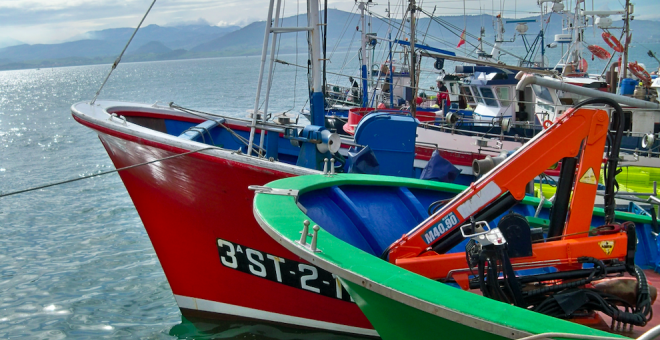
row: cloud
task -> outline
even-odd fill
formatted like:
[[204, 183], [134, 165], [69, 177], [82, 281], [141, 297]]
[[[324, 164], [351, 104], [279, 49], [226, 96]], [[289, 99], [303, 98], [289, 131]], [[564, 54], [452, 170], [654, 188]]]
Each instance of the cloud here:
[[212, 26], [212, 25], [209, 21], [201, 17], [195, 20], [184, 21], [180, 21], [170, 22], [164, 25], [165, 26], [196, 26], [201, 25]]

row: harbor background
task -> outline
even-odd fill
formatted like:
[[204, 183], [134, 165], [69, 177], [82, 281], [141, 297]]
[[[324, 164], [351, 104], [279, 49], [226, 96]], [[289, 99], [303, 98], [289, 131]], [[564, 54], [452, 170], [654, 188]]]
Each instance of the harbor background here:
[[[118, 175], [112, 174], [40, 190], [0, 198], [0, 338], [90, 338], [113, 337], [158, 339], [179, 338], [324, 339], [334, 335], [239, 321], [212, 323], [183, 321], [164, 274], [135, 208]], [[0, 72], [0, 194], [115, 169], [95, 132], [75, 122], [69, 113], [72, 103], [92, 99], [111, 65], [91, 65], [70, 67], [8, 71]], [[245, 116], [247, 109], [253, 108], [260, 57], [232, 57], [120, 64], [98, 98], [162, 104], [173, 102], [185, 107], [232, 116]], [[269, 103], [271, 112], [298, 112], [307, 102], [307, 76], [305, 68], [278, 65]], [[335, 54], [328, 70], [356, 76], [357, 60], [353, 54]], [[657, 69], [657, 63], [646, 55], [647, 50], [660, 51], [660, 44], [633, 45], [630, 60], [643, 62], [650, 71]], [[306, 66], [306, 55], [286, 55], [278, 58]], [[434, 86], [436, 74], [421, 76], [421, 87]], [[347, 78], [328, 75], [328, 82], [349, 86]], [[548, 50], [548, 60], [559, 60], [560, 49]], [[590, 71], [603, 69], [605, 63], [595, 60]], [[191, 273], [190, 280], [204, 280], [204, 273]], [[431, 70], [432, 60], [427, 60], [424, 67]], [[447, 63], [446, 70], [453, 71], [453, 63]]]

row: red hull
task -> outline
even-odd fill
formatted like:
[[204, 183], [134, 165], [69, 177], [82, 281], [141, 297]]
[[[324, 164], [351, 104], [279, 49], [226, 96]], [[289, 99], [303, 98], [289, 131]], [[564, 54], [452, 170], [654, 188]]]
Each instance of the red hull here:
[[[263, 267], [256, 265], [247, 268], [258, 274], [264, 269], [273, 272], [274, 262], [268, 260], [266, 253], [282, 258], [289, 263], [304, 262], [271, 239], [255, 221], [252, 212], [253, 192], [248, 190], [248, 185], [261, 185], [294, 174], [276, 171], [203, 154], [193, 154], [119, 172], [124, 184], [141, 218], [182, 312], [215, 316], [231, 315], [299, 326], [366, 335], [377, 335], [371, 325], [355, 303], [330, 297], [231, 268], [221, 261], [223, 248], [217, 246], [225, 241], [232, 243], [235, 251], [249, 252], [252, 259], [262, 263]], [[75, 117], [78, 121], [99, 131], [99, 136], [116, 168], [127, 166], [173, 155], [186, 151], [109, 130]], [[329, 284], [320, 279], [310, 280], [308, 274], [305, 282], [307, 289]], [[226, 264], [233, 260], [224, 253]], [[293, 273], [280, 273], [282, 277]], [[295, 277], [305, 274], [296, 273]]]
[[[217, 152], [195, 153], [121, 171], [120, 175], [150, 238], [182, 313], [222, 318], [226, 316], [249, 318], [297, 326], [373, 336], [378, 334], [348, 294], [331, 274], [306, 263], [271, 239], [254, 220], [252, 209], [253, 192], [248, 190], [249, 185], [263, 185], [281, 178], [314, 172], [306, 169], [216, 150]], [[164, 158], [200, 148], [200, 144], [157, 132], [165, 129], [164, 120], [198, 123], [204, 120], [165, 107], [105, 101], [103, 109], [83, 103], [76, 104], [72, 110], [75, 119], [82, 124], [96, 130], [116, 169]], [[461, 152], [442, 154], [455, 164], [470, 166], [473, 159], [486, 156]], [[431, 148], [417, 148], [417, 159], [429, 159]], [[239, 123], [227, 123], [233, 130], [246, 130], [246, 126]], [[124, 117], [141, 122], [129, 126]], [[108, 113], [117, 113], [123, 117], [110, 117]]]

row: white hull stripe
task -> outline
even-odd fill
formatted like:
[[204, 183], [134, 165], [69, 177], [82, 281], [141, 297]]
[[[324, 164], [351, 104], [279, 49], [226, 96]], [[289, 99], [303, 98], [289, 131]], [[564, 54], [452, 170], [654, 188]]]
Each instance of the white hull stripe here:
[[375, 330], [332, 323], [281, 314], [229, 304], [196, 298], [178, 295], [174, 295], [177, 303], [180, 308], [195, 310], [214, 313], [234, 315], [249, 318], [265, 320], [273, 322], [281, 323], [340, 332], [358, 334], [369, 336], [378, 337], [378, 333]]

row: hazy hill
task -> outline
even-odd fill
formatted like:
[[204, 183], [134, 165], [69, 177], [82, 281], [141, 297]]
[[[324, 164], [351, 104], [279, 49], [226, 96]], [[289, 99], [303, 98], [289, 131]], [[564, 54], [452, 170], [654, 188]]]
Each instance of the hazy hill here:
[[[485, 44], [492, 44], [494, 40], [493, 16], [486, 14], [481, 15], [457, 16], [441, 16], [436, 19], [424, 18], [418, 21], [418, 40], [435, 47], [452, 50], [459, 41], [459, 36], [463, 28], [467, 27], [468, 43], [476, 44], [476, 40], [468, 35], [478, 36], [482, 27], [485, 31]], [[243, 28], [207, 42], [191, 49], [192, 52], [214, 52], [220, 55], [248, 55], [260, 53], [263, 40], [263, 33], [265, 29], [265, 20], [251, 24]], [[360, 43], [359, 32], [354, 35], [356, 26], [359, 25], [359, 15], [338, 10], [330, 9], [328, 13], [328, 27], [327, 42], [328, 50], [344, 50], [351, 46], [355, 49]], [[634, 34], [634, 40], [639, 43], [660, 41], [660, 31], [655, 29], [659, 23], [655, 21], [633, 20], [632, 25], [633, 32], [646, 32], [642, 34]], [[562, 33], [562, 17], [558, 15], [552, 15], [548, 24], [544, 26], [546, 43], [554, 41], [554, 35]], [[290, 53], [296, 51], [296, 35], [292, 33], [282, 34], [278, 48], [281, 53]], [[367, 31], [383, 38], [387, 35], [388, 25], [385, 20], [374, 17], [371, 26]], [[285, 18], [282, 26], [286, 27], [297, 26], [306, 26], [307, 16], [303, 14], [296, 17]], [[528, 35], [536, 35], [540, 30], [540, 17], [521, 18], [538, 20], [528, 24]], [[507, 19], [503, 19], [505, 24], [505, 40], [511, 40], [515, 32], [516, 23], [506, 24]], [[298, 51], [303, 52], [307, 50], [306, 33], [299, 33], [297, 43]], [[600, 30], [593, 36], [592, 30], [587, 30], [584, 37], [588, 40], [604, 45], [600, 37]], [[396, 38], [398, 29], [401, 25], [401, 20], [392, 20], [393, 28], [392, 37]], [[404, 38], [408, 36], [408, 26], [399, 37]], [[518, 35], [515, 45], [522, 45], [522, 41]], [[424, 34], [428, 28], [428, 35], [424, 39]], [[533, 40], [533, 36], [527, 38]]]
[[[205, 25], [165, 26], [152, 24], [142, 28], [136, 34], [131, 45], [132, 47], [139, 46], [154, 41], [159, 41], [164, 45], [171, 49], [190, 49], [200, 44], [222, 36], [226, 34], [240, 29], [240, 26], [230, 26], [222, 27]], [[87, 39], [93, 39], [109, 41], [120, 41], [125, 44], [128, 40], [133, 32], [135, 28], [118, 28], [96, 31], [86, 32], [83, 37]]]
[[[139, 29], [125, 56], [124, 61], [142, 61], [261, 54], [265, 22], [260, 20], [240, 29], [236, 26], [218, 27], [202, 23], [177, 26], [166, 26], [150, 25]], [[0, 69], [26, 68], [56, 65], [74, 65], [112, 62], [121, 51], [134, 29], [129, 27], [86, 32], [77, 40], [59, 44], [49, 44], [23, 45], [0, 48]], [[487, 52], [494, 39], [493, 17], [487, 14], [466, 16], [440, 16], [434, 19], [424, 18], [418, 21], [418, 40], [435, 47], [454, 51], [463, 27], [467, 27], [468, 45], [477, 43], [476, 38], [483, 26], [485, 34], [484, 41]], [[328, 15], [327, 49], [329, 53], [333, 51], [358, 50], [360, 43], [360, 34], [355, 30], [359, 23], [359, 15], [338, 10], [330, 9]], [[658, 21], [633, 20], [634, 43], [647, 43], [660, 42], [660, 32], [656, 29]], [[307, 48], [307, 32], [282, 34], [277, 46], [279, 53], [306, 52]], [[562, 16], [553, 14], [545, 27], [545, 44], [552, 43], [554, 35], [562, 32]], [[383, 37], [387, 36], [388, 24], [387, 19], [373, 17], [368, 32]], [[392, 20], [392, 37], [402, 39], [407, 37], [410, 28], [402, 27], [400, 20]], [[284, 18], [282, 26], [287, 27], [306, 26], [307, 16], [303, 15]], [[600, 37], [600, 29], [594, 34], [590, 28], [585, 34], [587, 41], [605, 46]], [[540, 28], [540, 20], [531, 16], [538, 21], [529, 24], [528, 39], [533, 40]], [[505, 24], [505, 40], [511, 40], [514, 36], [516, 23]], [[519, 35], [511, 45], [523, 45]], [[615, 21], [615, 26], [621, 22]]]
[[25, 44], [25, 43], [15, 39], [7, 38], [0, 38], [0, 48], [4, 48], [5, 47], [18, 45]]
[[81, 57], [85, 58], [102, 57], [112, 55], [118, 55], [126, 42], [116, 41], [90, 40], [80, 40], [78, 41], [69, 42], [58, 44], [39, 44], [31, 45], [25, 44], [16, 46], [12, 46], [0, 49], [0, 59], [5, 59], [17, 62], [44, 59], [56, 59], [74, 57]]
[[150, 54], [162, 54], [167, 53], [173, 51], [162, 43], [158, 41], [153, 41], [143, 45], [127, 54], [127, 55]]
[[[39, 61], [70, 58], [83, 58], [79, 60], [88, 58], [107, 57], [107, 58], [116, 57], [121, 51], [133, 32], [135, 28], [117, 28], [98, 31], [92, 31], [79, 36], [84, 39], [57, 44], [37, 44], [31, 45], [25, 44], [7, 47], [0, 49], [0, 60], [5, 60], [4, 64], [11, 63], [23, 63], [31, 61]], [[172, 50], [186, 50], [205, 42], [222, 36], [240, 28], [236, 26], [223, 27], [198, 25], [192, 25], [169, 27], [164, 27], [156, 25], [150, 25], [139, 29], [128, 49], [127, 54], [151, 53], [159, 54], [168, 52]], [[160, 53], [148, 50], [155, 48], [154, 41], [160, 45]]]

